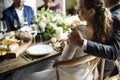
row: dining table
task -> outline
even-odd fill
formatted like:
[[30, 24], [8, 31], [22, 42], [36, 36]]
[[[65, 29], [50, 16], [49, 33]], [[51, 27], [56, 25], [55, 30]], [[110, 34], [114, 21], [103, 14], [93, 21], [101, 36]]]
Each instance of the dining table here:
[[[0, 61], [0, 80], [1, 80], [5, 79], [3, 78], [10, 74], [18, 70], [23, 69], [25, 68], [41, 62], [49, 60], [59, 56], [62, 54], [62, 50], [60, 49], [55, 49], [54, 47], [53, 51], [48, 54], [44, 55], [36, 56], [34, 56], [27, 54], [26, 50], [28, 50], [26, 49], [33, 45], [33, 40], [30, 40], [29, 42], [21, 46], [13, 52], [17, 53], [16, 54], [14, 58], [6, 59], [5, 59], [2, 61]], [[71, 17], [69, 17], [65, 19], [66, 24], [71, 25], [69, 24], [73, 23], [73, 21], [77, 20], [77, 21], [79, 20], [77, 15]], [[70, 21], [71, 19], [71, 23]]]
[[44, 61], [52, 59], [55, 57], [59, 56], [61, 53], [61, 51], [57, 49], [53, 49], [52, 52], [51, 52], [48, 54], [42, 55], [38, 55], [36, 56], [27, 54], [26, 49], [27, 51], [27, 47], [28, 48], [33, 45], [34, 45], [33, 42], [33, 40], [30, 40], [29, 42], [23, 45], [16, 49], [18, 50], [15, 50], [16, 54], [15, 56], [17, 57], [11, 58], [7, 58], [2, 61], [0, 61], [0, 80], [1, 80], [5, 79], [3, 78], [10, 74], [16, 71], [30, 66]]

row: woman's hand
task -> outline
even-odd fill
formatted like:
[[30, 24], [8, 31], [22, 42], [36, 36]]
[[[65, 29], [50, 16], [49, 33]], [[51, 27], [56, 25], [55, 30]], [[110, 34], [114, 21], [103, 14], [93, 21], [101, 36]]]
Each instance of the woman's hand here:
[[77, 46], [82, 46], [84, 41], [83, 35], [82, 35], [80, 31], [76, 30], [75, 28], [71, 28], [72, 31], [69, 37], [69, 44], [71, 44]]
[[60, 39], [60, 44], [63, 49], [67, 43], [68, 42], [64, 39], [62, 39], [61, 41]]

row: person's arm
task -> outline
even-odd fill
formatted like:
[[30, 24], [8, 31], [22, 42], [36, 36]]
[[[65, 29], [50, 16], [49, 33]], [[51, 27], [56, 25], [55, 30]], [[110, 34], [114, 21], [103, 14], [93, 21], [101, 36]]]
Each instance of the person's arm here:
[[[102, 58], [104, 58], [110, 60], [117, 60], [115, 59], [119, 58], [120, 54], [120, 26], [119, 28], [120, 25], [116, 23], [112, 24], [114, 25], [114, 31], [111, 38], [110, 39], [107, 43], [108, 44], [103, 44], [95, 42], [88, 40], [87, 41], [87, 49], [85, 50], [84, 51], [88, 54]], [[83, 45], [85, 39], [83, 38], [81, 33], [74, 29], [73, 28], [73, 33], [71, 33], [71, 35], [69, 39], [70, 39], [71, 43], [71, 44], [76, 45], [80, 47]]]
[[88, 54], [102, 58], [104, 58], [110, 60], [116, 60], [118, 58], [119, 54], [119, 49], [118, 51], [119, 47], [119, 45], [120, 44], [116, 43], [116, 40], [114, 44], [108, 45], [103, 44], [95, 42], [89, 41], [88, 39], [87, 44], [87, 50], [84, 51]]
[[99, 57], [111, 60], [115, 60], [119, 58], [120, 56], [120, 17], [118, 16], [116, 17], [114, 17], [113, 20], [114, 20], [113, 27], [113, 33], [111, 37], [108, 42], [105, 42], [108, 44], [103, 44], [95, 42], [94, 42], [87, 40], [87, 49], [84, 51], [87, 52], [89, 54]]

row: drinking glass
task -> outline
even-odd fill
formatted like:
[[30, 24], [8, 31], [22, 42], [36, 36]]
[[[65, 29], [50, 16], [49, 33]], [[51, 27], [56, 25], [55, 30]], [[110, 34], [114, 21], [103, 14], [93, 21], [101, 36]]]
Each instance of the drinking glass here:
[[33, 26], [31, 26], [31, 34], [33, 38], [34, 41], [33, 41], [35, 45], [35, 38], [37, 34], [37, 31], [35, 27]]
[[7, 27], [6, 22], [7, 21], [0, 21], [0, 31], [3, 32], [4, 32], [4, 36], [6, 36]]
[[18, 28], [18, 24], [17, 20], [14, 20], [14, 26], [17, 30]]

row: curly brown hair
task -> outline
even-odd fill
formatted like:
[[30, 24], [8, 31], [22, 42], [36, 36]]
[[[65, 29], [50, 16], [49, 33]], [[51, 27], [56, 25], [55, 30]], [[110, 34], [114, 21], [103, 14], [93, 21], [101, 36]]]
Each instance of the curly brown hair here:
[[102, 43], [106, 42], [106, 40], [108, 40], [111, 35], [112, 31], [112, 24], [113, 22], [112, 21], [111, 14], [107, 8], [105, 8], [105, 5], [103, 0], [84, 0], [84, 4], [86, 9], [88, 10], [93, 9], [95, 9], [96, 13], [95, 12], [94, 18], [92, 24], [94, 25], [92, 25], [94, 32], [93, 37], [93, 41], [101, 42]]

